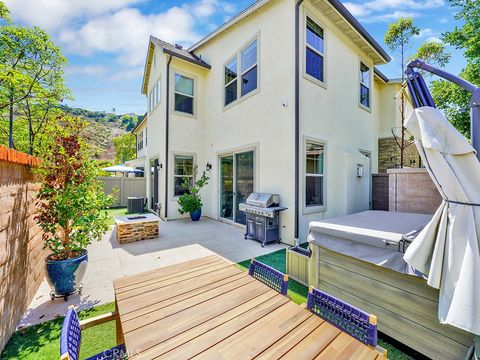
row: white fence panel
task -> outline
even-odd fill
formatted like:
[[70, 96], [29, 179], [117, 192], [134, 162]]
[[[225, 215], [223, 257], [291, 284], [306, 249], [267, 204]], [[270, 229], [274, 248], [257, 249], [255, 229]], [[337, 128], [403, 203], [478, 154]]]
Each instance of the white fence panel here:
[[104, 193], [115, 196], [115, 202], [112, 206], [127, 206], [127, 197], [142, 197], [146, 198], [146, 177], [99, 177], [97, 178], [103, 182]]

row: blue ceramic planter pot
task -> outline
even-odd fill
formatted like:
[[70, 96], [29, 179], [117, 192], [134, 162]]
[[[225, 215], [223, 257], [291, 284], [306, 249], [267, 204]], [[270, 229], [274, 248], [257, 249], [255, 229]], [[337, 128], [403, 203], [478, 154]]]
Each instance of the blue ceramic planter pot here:
[[46, 278], [53, 292], [57, 296], [66, 296], [78, 291], [86, 271], [88, 259], [88, 255], [86, 250], [83, 250], [81, 254], [77, 257], [65, 260], [56, 260], [50, 259], [50, 255], [45, 262], [45, 268]]
[[190, 212], [190, 216], [192, 221], [198, 221], [200, 220], [202, 211], [201, 208], [193, 212]]

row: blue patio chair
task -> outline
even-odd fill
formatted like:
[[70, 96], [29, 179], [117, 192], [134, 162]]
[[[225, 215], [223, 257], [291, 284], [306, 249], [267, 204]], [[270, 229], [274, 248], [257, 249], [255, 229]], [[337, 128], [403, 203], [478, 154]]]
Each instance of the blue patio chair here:
[[[105, 314], [89, 319], [83, 321], [79, 321], [77, 314], [73, 306], [70, 306], [65, 317], [61, 331], [60, 344], [60, 360], [79, 360], [81, 338], [81, 330], [106, 322], [115, 320], [117, 313], [115, 312]], [[126, 347], [122, 344], [114, 347], [92, 357], [90, 357], [86, 360], [114, 360], [127, 359]]]
[[367, 313], [331, 295], [310, 286], [307, 301], [307, 309], [350, 335], [361, 342], [373, 348], [377, 348], [377, 320], [376, 316]]
[[287, 295], [288, 285], [288, 275], [284, 274], [277, 270], [252, 258], [249, 268], [249, 275], [260, 281], [278, 292], [283, 295]]

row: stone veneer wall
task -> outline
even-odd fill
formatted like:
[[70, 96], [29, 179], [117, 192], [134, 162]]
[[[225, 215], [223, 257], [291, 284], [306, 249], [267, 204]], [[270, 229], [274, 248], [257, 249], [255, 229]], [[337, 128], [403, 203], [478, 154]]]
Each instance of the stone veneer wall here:
[[37, 159], [25, 154], [0, 146], [0, 351], [2, 350], [22, 317], [43, 279], [43, 265], [47, 250], [43, 250], [42, 234], [41, 230], [35, 223], [33, 219], [35, 211], [35, 200], [39, 185], [35, 180], [30, 167], [37, 165]]
[[[400, 149], [394, 137], [389, 138], [383, 138], [378, 140], [378, 173], [386, 173], [388, 169], [400, 168]], [[421, 159], [415, 144], [411, 144], [411, 145], [404, 149], [404, 167], [417, 168], [421, 166]]]
[[393, 211], [414, 213], [433, 214], [438, 208], [442, 200], [441, 196], [426, 170], [427, 169], [413, 169], [406, 168], [402, 169], [388, 169], [389, 179], [389, 211]]

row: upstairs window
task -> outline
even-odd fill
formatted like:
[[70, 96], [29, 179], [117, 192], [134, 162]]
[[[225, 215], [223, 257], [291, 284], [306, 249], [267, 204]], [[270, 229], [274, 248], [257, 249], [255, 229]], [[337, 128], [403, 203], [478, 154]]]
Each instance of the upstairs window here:
[[175, 74], [174, 102], [174, 107], [175, 111], [180, 112], [191, 114], [194, 115], [194, 80], [185, 76], [179, 74]]
[[225, 105], [229, 104], [237, 99], [237, 82], [238, 84], [237, 75], [237, 58], [235, 58], [225, 66]]
[[367, 66], [362, 62], [360, 62], [360, 71], [359, 75], [360, 87], [360, 104], [365, 107], [370, 108], [370, 93], [371, 79], [370, 68]]
[[137, 151], [138, 151], [142, 150], [144, 146], [143, 143], [143, 131], [141, 131], [137, 136]]
[[224, 104], [225, 106], [250, 93], [258, 88], [258, 58], [257, 39], [255, 39], [224, 66], [224, 75], [225, 99]]
[[184, 177], [187, 177], [190, 184], [193, 180], [193, 160], [194, 162], [193, 156], [186, 156], [174, 155], [174, 196], [179, 196], [187, 192], [189, 190], [183, 189], [182, 185]]
[[305, 206], [307, 209], [313, 207], [320, 207], [324, 205], [324, 146], [323, 144], [311, 141], [306, 141], [305, 146]]
[[249, 93], [257, 88], [257, 40], [255, 40], [241, 52], [241, 77], [242, 81], [241, 92], [241, 97]]
[[324, 82], [324, 30], [308, 16], [306, 19], [306, 45], [305, 62], [306, 60], [305, 69], [306, 73], [314, 78], [319, 81]]

